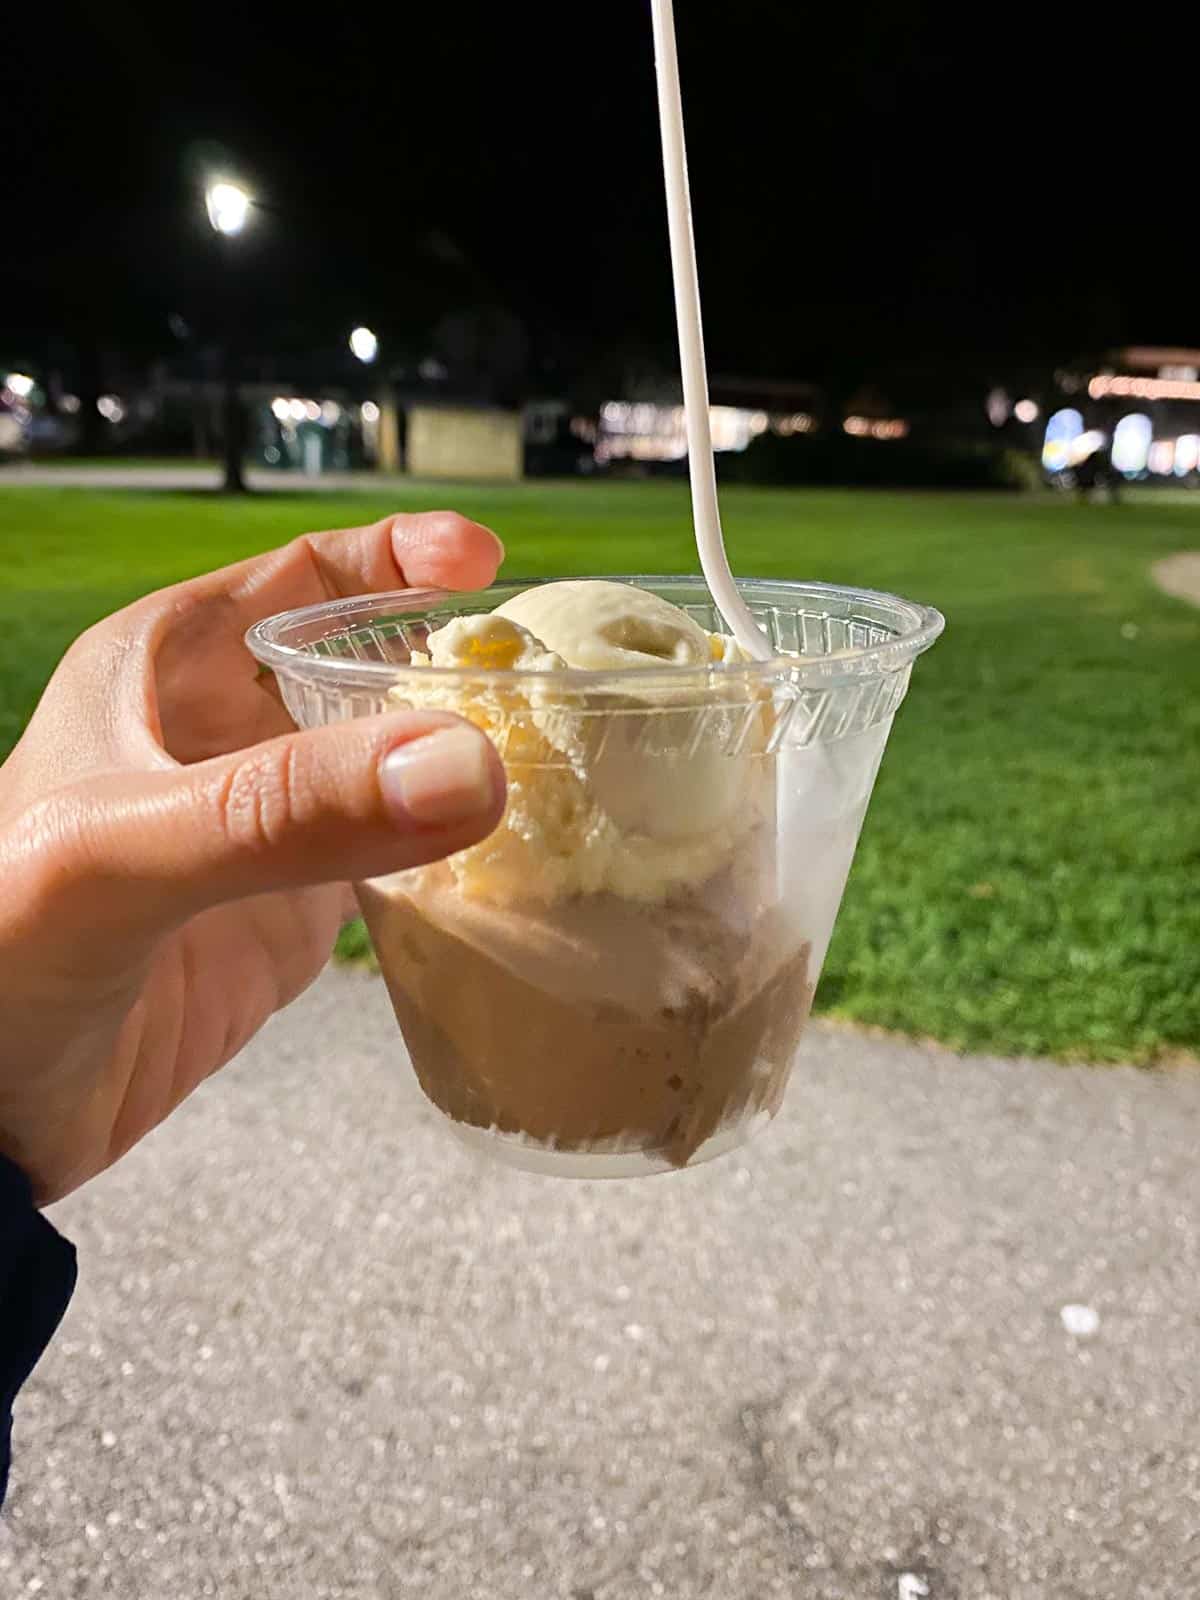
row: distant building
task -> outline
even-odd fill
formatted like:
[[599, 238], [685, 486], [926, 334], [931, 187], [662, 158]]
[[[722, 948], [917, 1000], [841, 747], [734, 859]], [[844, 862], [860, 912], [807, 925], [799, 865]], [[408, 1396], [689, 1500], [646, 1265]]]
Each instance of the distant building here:
[[407, 469], [417, 477], [455, 479], [516, 480], [523, 476], [523, 434], [521, 413], [495, 408], [423, 405], [410, 408], [407, 419]]

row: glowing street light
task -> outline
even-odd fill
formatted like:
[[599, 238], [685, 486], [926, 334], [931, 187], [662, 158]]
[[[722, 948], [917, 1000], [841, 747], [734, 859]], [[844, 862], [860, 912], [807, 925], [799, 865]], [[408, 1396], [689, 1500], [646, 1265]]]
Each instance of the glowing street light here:
[[205, 202], [209, 221], [215, 231], [227, 237], [234, 237], [242, 232], [247, 222], [251, 197], [238, 185], [224, 180], [210, 183], [205, 192]]
[[35, 385], [35, 380], [30, 375], [14, 372], [8, 374], [4, 386], [15, 396], [20, 399], [26, 399], [31, 395]]
[[378, 340], [376, 335], [369, 327], [357, 326], [349, 336], [349, 347], [354, 356], [363, 364], [370, 364], [375, 361], [378, 351]]

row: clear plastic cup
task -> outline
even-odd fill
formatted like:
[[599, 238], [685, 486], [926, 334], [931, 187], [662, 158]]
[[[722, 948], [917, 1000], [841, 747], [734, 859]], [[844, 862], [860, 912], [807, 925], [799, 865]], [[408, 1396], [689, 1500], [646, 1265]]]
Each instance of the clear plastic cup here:
[[[882, 753], [916, 658], [945, 626], [937, 611], [886, 594], [814, 584], [744, 579], [738, 587], [779, 654], [768, 662], [612, 672], [469, 671], [411, 664], [431, 633], [454, 617], [491, 610], [532, 585], [511, 581], [473, 595], [413, 590], [334, 601], [270, 618], [248, 632], [249, 649], [275, 674], [286, 706], [301, 728], [408, 706], [451, 709], [486, 728], [504, 760], [510, 788], [505, 819], [491, 838], [446, 862], [361, 883], [357, 891], [420, 1087], [461, 1139], [518, 1168], [571, 1177], [632, 1177], [694, 1165], [740, 1145], [777, 1112], [808, 1014]], [[711, 632], [725, 631], [705, 586], [694, 577], [625, 578], [673, 602]]]

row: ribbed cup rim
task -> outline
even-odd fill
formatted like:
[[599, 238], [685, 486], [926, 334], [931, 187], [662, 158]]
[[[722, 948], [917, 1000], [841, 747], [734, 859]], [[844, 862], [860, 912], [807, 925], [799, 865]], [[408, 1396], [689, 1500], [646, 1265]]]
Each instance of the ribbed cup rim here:
[[[738, 579], [738, 588], [752, 607], [757, 603], [821, 612], [836, 620], [853, 619], [856, 607], [877, 613], [860, 617], [864, 624], [894, 628], [893, 638], [830, 655], [781, 655], [747, 663], [547, 672], [503, 668], [484, 672], [360, 659], [353, 656], [317, 655], [290, 640], [301, 634], [306, 645], [338, 637], [380, 619], [439, 620], [491, 610], [486, 596], [500, 589], [507, 595], [562, 579], [541, 577], [526, 580], [508, 577], [491, 589], [471, 593], [438, 589], [388, 591], [328, 601], [276, 614], [253, 625], [244, 637], [252, 656], [275, 673], [326, 687], [388, 689], [417, 676], [425, 686], [437, 682], [462, 686], [470, 679], [513, 685], [535, 680], [543, 690], [553, 686], [595, 690], [636, 679], [639, 687], [665, 689], [695, 683], [698, 673], [718, 675], [721, 682], [751, 684], [787, 678], [791, 683], [831, 683], [880, 676], [903, 669], [937, 640], [946, 622], [935, 608], [880, 591], [815, 582], [752, 578]], [[704, 591], [703, 579], [693, 575], [604, 575], [604, 580], [657, 590]]]

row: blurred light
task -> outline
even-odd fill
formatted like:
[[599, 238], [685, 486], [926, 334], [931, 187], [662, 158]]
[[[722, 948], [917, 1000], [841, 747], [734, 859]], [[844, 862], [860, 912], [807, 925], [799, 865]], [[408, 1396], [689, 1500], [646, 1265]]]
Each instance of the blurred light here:
[[114, 425], [122, 421], [126, 413], [126, 408], [118, 396], [111, 394], [107, 394], [99, 397], [96, 403], [97, 410], [101, 416]]
[[985, 403], [985, 409], [989, 422], [997, 428], [1001, 427], [1007, 422], [1011, 412], [1011, 403], [1008, 393], [1002, 388], [997, 387], [992, 389], [988, 394]]
[[1151, 445], [1148, 455], [1148, 467], [1152, 474], [1167, 476], [1172, 474], [1175, 455], [1175, 441], [1156, 441]]
[[25, 374], [15, 372], [8, 374], [5, 385], [17, 397], [23, 399], [28, 398], [35, 386], [34, 378]]
[[1032, 399], [1026, 398], [1018, 401], [1013, 409], [1016, 418], [1020, 423], [1029, 424], [1035, 422], [1040, 414], [1039, 406]]
[[1069, 465], [1070, 446], [1084, 431], [1083, 417], [1075, 408], [1065, 408], [1054, 413], [1047, 421], [1042, 452], [1042, 465], [1049, 472], [1061, 472]]
[[277, 420], [282, 423], [287, 420], [290, 414], [290, 405], [288, 399], [284, 397], [277, 397], [272, 400], [270, 409]]
[[297, 423], [303, 421], [306, 415], [305, 401], [294, 398], [288, 402], [288, 414], [291, 421]]
[[219, 181], [208, 186], [205, 193], [206, 209], [211, 226], [220, 234], [230, 237], [240, 234], [246, 224], [250, 203], [249, 195], [239, 185], [225, 181]]
[[264, 454], [264, 458], [269, 465], [277, 465], [281, 458], [281, 454], [278, 448], [273, 445], [265, 447]]
[[437, 381], [444, 380], [448, 375], [448, 370], [443, 363], [434, 358], [427, 358], [419, 364], [418, 371], [420, 377], [426, 381]]
[[1200, 435], [1189, 434], [1178, 437], [1175, 444], [1174, 471], [1177, 476], [1184, 476], [1196, 470], [1200, 462]]
[[843, 424], [844, 431], [854, 437], [870, 437], [879, 440], [894, 440], [903, 438], [909, 433], [909, 425], [906, 420], [898, 418], [873, 420], [859, 416], [853, 415], [846, 418]]
[[335, 401], [327, 400], [320, 405], [320, 416], [326, 426], [334, 426], [341, 418], [341, 408]]
[[1200, 376], [1200, 372], [1195, 365], [1167, 365], [1158, 368], [1158, 378], [1168, 380], [1180, 380], [1194, 383]]
[[1088, 393], [1094, 399], [1109, 397], [1128, 397], [1151, 400], [1200, 400], [1200, 382], [1154, 378], [1138, 378], [1114, 375], [1101, 374], [1092, 378], [1088, 384]]
[[354, 356], [366, 365], [374, 362], [378, 353], [378, 338], [372, 330], [364, 326], [355, 327], [349, 337], [349, 346]]
[[59, 408], [64, 414], [74, 415], [80, 411], [80, 397], [72, 393], [65, 393], [60, 397]]
[[302, 402], [303, 414], [308, 421], [317, 422], [321, 417], [321, 406], [314, 400]]
[[[720, 406], [710, 406], [710, 422], [715, 450], [740, 452], [745, 450], [759, 431], [756, 425], [760, 417], [766, 426], [766, 414], [734, 407]], [[675, 428], [686, 438], [686, 418], [682, 408], [672, 408], [671, 414]]]
[[380, 414], [380, 407], [373, 401], [368, 400], [361, 405], [361, 417], [364, 424], [372, 425], [378, 422]]
[[1078, 435], [1068, 446], [1068, 465], [1075, 466], [1081, 464], [1103, 447], [1106, 442], [1106, 434], [1096, 430], [1089, 430]]
[[1132, 476], [1145, 470], [1152, 438], [1152, 424], [1149, 417], [1140, 413], [1130, 413], [1120, 419], [1114, 430], [1112, 448], [1113, 467], [1124, 474]]
[[[606, 437], [606, 451], [596, 458], [603, 460], [624, 457], [640, 460], [681, 460], [687, 455], [686, 418], [681, 406], [662, 406], [654, 403], [609, 401], [600, 408], [601, 428]], [[710, 426], [714, 451], [745, 451], [754, 438], [771, 425], [767, 413], [726, 406], [710, 406]]]
[[779, 416], [773, 419], [772, 426], [774, 432], [781, 437], [789, 437], [795, 434], [802, 434], [812, 431], [814, 425], [814, 420], [808, 413], [797, 413], [790, 415]]

